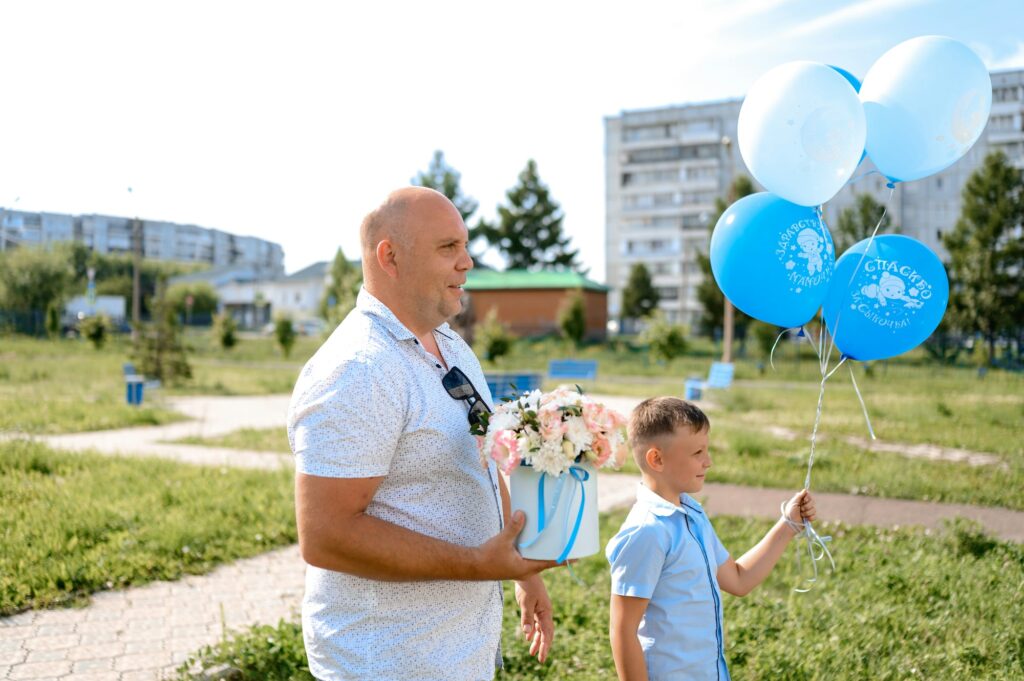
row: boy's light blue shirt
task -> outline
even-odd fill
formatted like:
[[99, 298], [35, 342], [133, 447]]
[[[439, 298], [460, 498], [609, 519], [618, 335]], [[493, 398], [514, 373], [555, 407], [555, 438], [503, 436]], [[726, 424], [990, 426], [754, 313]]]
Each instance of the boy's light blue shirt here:
[[681, 505], [676, 506], [640, 483], [636, 502], [619, 531], [605, 549], [611, 568], [612, 594], [650, 599], [637, 636], [643, 649], [650, 680], [711, 679], [726, 681], [730, 678], [724, 657], [721, 596], [716, 575], [718, 567], [728, 559], [729, 554], [718, 538], [700, 504], [684, 493], [680, 499]]

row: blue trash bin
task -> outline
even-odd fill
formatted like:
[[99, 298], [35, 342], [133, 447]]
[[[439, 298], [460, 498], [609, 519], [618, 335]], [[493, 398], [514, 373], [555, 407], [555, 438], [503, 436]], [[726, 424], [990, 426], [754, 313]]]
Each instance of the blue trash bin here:
[[126, 398], [127, 404], [138, 406], [142, 404], [144, 392], [144, 377], [137, 375], [130, 375], [125, 377], [126, 383]]
[[693, 401], [700, 400], [702, 395], [703, 381], [699, 378], [694, 378], [690, 377], [685, 381], [684, 394], [684, 398], [689, 401]]

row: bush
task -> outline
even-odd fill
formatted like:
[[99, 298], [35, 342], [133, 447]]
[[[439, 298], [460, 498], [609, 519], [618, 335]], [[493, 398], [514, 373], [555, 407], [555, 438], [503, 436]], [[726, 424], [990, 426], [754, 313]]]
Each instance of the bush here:
[[47, 334], [51, 339], [56, 338], [60, 335], [61, 327], [60, 311], [59, 306], [55, 303], [51, 303], [46, 310], [45, 326]]
[[574, 343], [577, 347], [581, 345], [586, 331], [586, 324], [585, 307], [582, 292], [577, 290], [568, 297], [560, 310], [558, 318], [559, 329], [562, 336]]
[[641, 341], [646, 344], [652, 357], [656, 360], [660, 359], [669, 362], [685, 353], [687, 346], [683, 326], [669, 323], [660, 311], [653, 315], [649, 324], [641, 336]]
[[[216, 291], [211, 284], [204, 282], [194, 282], [192, 283], [180, 283], [169, 287], [165, 295], [168, 304], [180, 315], [190, 314], [199, 316], [211, 314], [217, 310], [218, 298]], [[191, 311], [187, 308], [187, 300], [190, 295], [192, 299]]]
[[476, 325], [473, 330], [474, 348], [478, 355], [482, 356], [489, 361], [495, 361], [510, 352], [515, 341], [515, 336], [510, 333], [498, 319], [497, 314], [497, 308], [492, 308], [485, 317], [484, 321]]
[[222, 348], [228, 351], [237, 344], [237, 324], [230, 313], [225, 312], [215, 316], [213, 326], [213, 334]]
[[111, 327], [111, 323], [108, 317], [103, 314], [87, 317], [81, 321], [80, 326], [81, 335], [91, 342], [96, 350], [100, 350], [104, 344], [109, 334]]
[[276, 342], [281, 349], [285, 357], [289, 356], [296, 339], [296, 332], [291, 318], [281, 316], [276, 320], [274, 330]]

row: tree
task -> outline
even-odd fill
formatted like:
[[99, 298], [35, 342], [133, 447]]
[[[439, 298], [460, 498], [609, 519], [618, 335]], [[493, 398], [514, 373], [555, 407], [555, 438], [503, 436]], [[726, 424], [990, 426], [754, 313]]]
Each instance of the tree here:
[[648, 345], [649, 351], [653, 358], [657, 360], [663, 360], [669, 363], [675, 358], [685, 353], [687, 346], [684, 330], [680, 325], [669, 323], [661, 311], [657, 311], [651, 315], [651, 320], [641, 336], [641, 342]]
[[176, 382], [180, 379], [191, 378], [191, 368], [187, 360], [187, 350], [182, 338], [182, 328], [176, 311], [166, 300], [161, 285], [151, 303], [153, 322], [142, 324], [133, 347], [133, 358], [138, 362], [140, 371], [144, 375], [164, 381]]
[[582, 292], [577, 290], [568, 296], [562, 306], [558, 316], [559, 329], [563, 337], [573, 342], [578, 348], [582, 343], [586, 330], [586, 312]]
[[274, 330], [276, 342], [281, 349], [283, 354], [287, 359], [296, 340], [296, 332], [292, 320], [286, 316], [281, 316], [276, 320]]
[[48, 249], [28, 246], [16, 248], [0, 255], [0, 307], [14, 311], [39, 314], [40, 327], [46, 310], [52, 305], [61, 305], [71, 292], [74, 278], [74, 272], [69, 262], [67, 249], [59, 247]]
[[476, 200], [463, 194], [460, 184], [461, 174], [446, 162], [443, 151], [436, 150], [427, 171], [421, 171], [411, 180], [412, 184], [433, 189], [445, 195], [456, 207], [462, 216], [464, 222], [469, 223], [469, 218], [477, 209], [479, 204]]
[[493, 362], [510, 352], [515, 338], [505, 327], [498, 318], [496, 307], [492, 307], [485, 317], [483, 321], [475, 326], [473, 332], [475, 351], [480, 355]]
[[325, 289], [320, 304], [320, 314], [323, 318], [336, 325], [341, 322], [344, 318], [355, 306], [359, 290], [362, 284], [362, 274], [361, 269], [348, 261], [343, 252], [339, 246], [331, 266], [329, 282]]
[[653, 286], [649, 272], [644, 264], [637, 262], [632, 266], [627, 283], [623, 291], [622, 307], [621, 314], [623, 320], [630, 319], [634, 320], [644, 318], [650, 315], [657, 307], [660, 297], [657, 291]]
[[[217, 293], [213, 286], [207, 282], [182, 282], [169, 287], [165, 294], [167, 303], [178, 315], [211, 315], [216, 312], [219, 300]], [[191, 309], [188, 309], [188, 299], [191, 295], [192, 300]]]
[[843, 209], [839, 215], [834, 228], [831, 232], [833, 239], [836, 255], [841, 254], [854, 244], [870, 237], [878, 226], [878, 234], [886, 233], [891, 223], [890, 217], [885, 211], [885, 206], [876, 201], [870, 194], [864, 193], [856, 195], [854, 205]]
[[549, 189], [540, 179], [535, 161], [531, 159], [519, 175], [517, 184], [506, 192], [507, 205], [499, 205], [497, 223], [493, 224], [481, 220], [471, 233], [471, 238], [481, 237], [504, 255], [509, 269], [529, 269], [534, 270], [564, 268], [579, 271], [581, 266], [577, 261], [579, 251], [569, 249], [571, 238], [563, 234], [562, 225], [564, 217], [558, 203], [551, 198]]
[[952, 231], [946, 234], [942, 241], [949, 252], [950, 310], [952, 325], [966, 333], [979, 334], [986, 340], [988, 361], [995, 359], [995, 342], [1002, 335], [1019, 336], [1024, 315], [1024, 287], [1021, 282], [1024, 271], [1024, 236], [1021, 225], [1024, 220], [1024, 172], [1010, 165], [1003, 152], [993, 152], [986, 157], [982, 166], [970, 176], [964, 188], [961, 215]]
[[[713, 277], [709, 254], [698, 252], [695, 257], [702, 274], [702, 279], [696, 290], [698, 300], [703, 307], [699, 325], [700, 332], [710, 337], [714, 337], [715, 330], [724, 327], [724, 296]], [[738, 175], [733, 181], [729, 193], [736, 200], [754, 193], [754, 185], [748, 176]], [[750, 318], [739, 310], [735, 310], [734, 322], [738, 328], [737, 337], [744, 338], [747, 324]], [[715, 202], [716, 212], [709, 224], [711, 230], [728, 207], [726, 200], [719, 197]]]

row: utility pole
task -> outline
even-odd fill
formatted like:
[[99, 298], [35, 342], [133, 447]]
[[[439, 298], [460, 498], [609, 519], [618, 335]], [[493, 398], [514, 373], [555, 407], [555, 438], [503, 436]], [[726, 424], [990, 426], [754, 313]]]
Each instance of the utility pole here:
[[[730, 300], [723, 293], [724, 304], [723, 319], [723, 343], [722, 362], [729, 364], [732, 360], [732, 346], [734, 331], [734, 308]], [[729, 173], [727, 177], [728, 186], [727, 193], [727, 209], [735, 200], [734, 174], [731, 150], [731, 138], [723, 135], [721, 142], [729, 163]]]
[[143, 248], [142, 227], [141, 222], [136, 216], [132, 221], [133, 278], [132, 299], [132, 341], [134, 342], [138, 340], [141, 317], [141, 265]]

